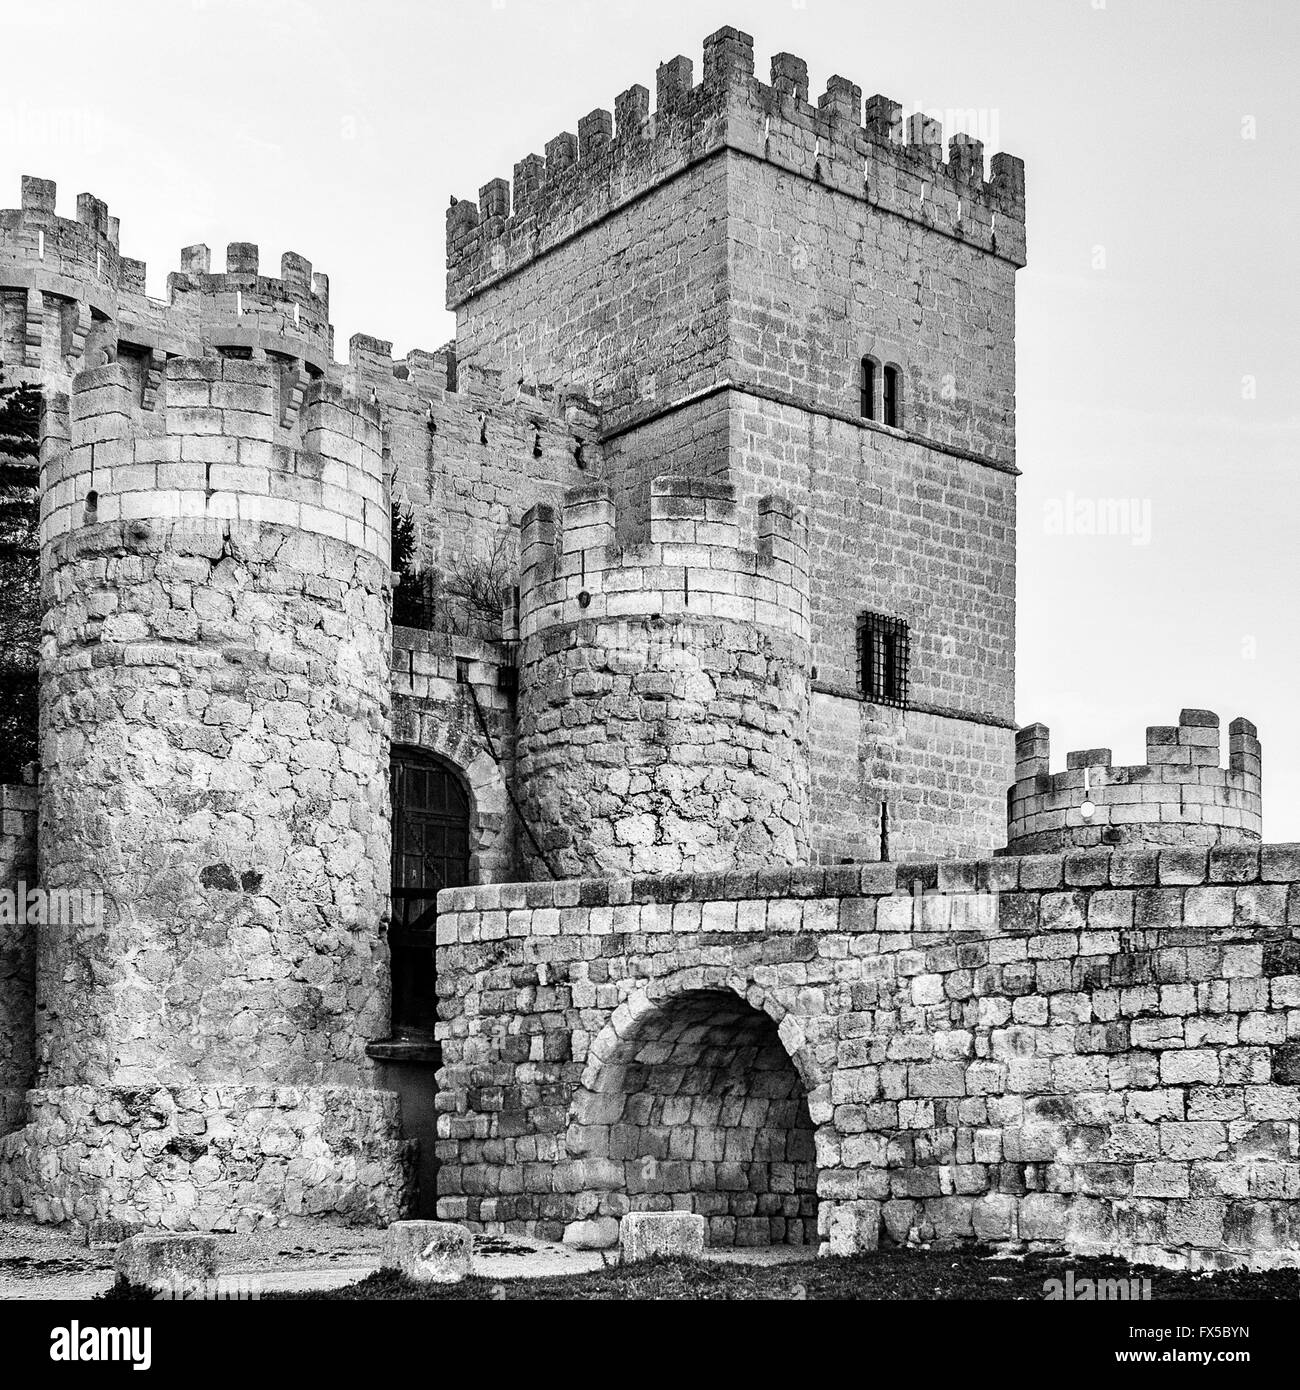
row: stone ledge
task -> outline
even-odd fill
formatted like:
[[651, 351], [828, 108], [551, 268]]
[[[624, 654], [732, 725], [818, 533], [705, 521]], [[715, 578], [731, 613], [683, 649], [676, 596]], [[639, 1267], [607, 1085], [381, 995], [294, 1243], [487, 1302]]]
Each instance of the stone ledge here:
[[858, 864], [751, 872], [646, 875], [633, 878], [587, 879], [481, 885], [444, 890], [438, 897], [439, 914], [575, 908], [598, 908], [787, 898], [814, 899], [920, 895], [940, 891], [950, 894], [1096, 887], [1195, 886], [1214, 884], [1287, 883], [1300, 880], [1300, 844], [1119, 850], [1073, 850], [1054, 854], [992, 857], [980, 860]]

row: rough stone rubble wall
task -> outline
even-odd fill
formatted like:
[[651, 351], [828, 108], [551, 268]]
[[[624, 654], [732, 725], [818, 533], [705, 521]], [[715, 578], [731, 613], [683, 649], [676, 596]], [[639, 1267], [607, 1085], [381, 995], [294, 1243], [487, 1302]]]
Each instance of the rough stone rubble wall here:
[[72, 396], [70, 449], [60, 449], [57, 420], [47, 430], [41, 555], [48, 610], [42, 655], [42, 886], [103, 889], [105, 920], [47, 925], [39, 935], [38, 1087], [29, 1094], [28, 1128], [0, 1143], [0, 1201], [50, 1220], [112, 1216], [203, 1227], [247, 1226], [275, 1212], [334, 1210], [377, 1221], [400, 1213], [406, 1173], [394, 1099], [376, 1095], [365, 1044], [387, 1032], [387, 957], [381, 930], [388, 896], [389, 544], [378, 417], [321, 386], [304, 403], [298, 436], [282, 431], [276, 364], [208, 359], [173, 363], [165, 384], [166, 418], [142, 419], [117, 364], [79, 376]]
[[608, 493], [594, 488], [570, 495], [558, 529], [551, 511], [532, 511], [525, 523], [520, 619], [522, 641], [519, 758], [525, 810], [555, 873], [563, 875], [713, 869], [761, 863], [796, 862], [806, 857], [808, 778], [808, 615], [804, 518], [773, 498], [761, 505], [758, 550], [741, 548], [734, 498], [726, 486], [665, 477], [653, 483], [647, 542], [621, 551], [615, 543], [616, 519]]
[[23, 920], [26, 912], [18, 911], [17, 895], [21, 891], [36, 887], [36, 786], [0, 784], [0, 893], [14, 893], [14, 912], [0, 914], [0, 1136], [22, 1125], [25, 1114], [25, 1093], [32, 1082], [34, 1071], [35, 996], [34, 991], [35, 925]]
[[590, 1125], [582, 1095], [603, 1093], [602, 1069], [679, 998], [725, 991], [771, 1018], [802, 1082], [816, 1136], [820, 1232], [836, 1252], [874, 1247], [881, 1238], [1022, 1241], [1195, 1264], [1300, 1263], [1300, 846], [1277, 845], [1013, 858], [972, 862], [501, 886], [451, 892], [439, 920], [442, 1052], [440, 1213], [489, 1229], [557, 1233], [599, 1210], [654, 1205], [656, 1192], [633, 1191], [582, 1152]]

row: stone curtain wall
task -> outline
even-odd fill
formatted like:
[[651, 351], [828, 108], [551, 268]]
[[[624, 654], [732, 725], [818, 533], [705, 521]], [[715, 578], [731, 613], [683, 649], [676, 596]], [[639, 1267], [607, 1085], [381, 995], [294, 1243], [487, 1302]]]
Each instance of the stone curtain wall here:
[[25, 1113], [25, 1093], [34, 1075], [35, 998], [34, 993], [35, 926], [21, 919], [27, 915], [18, 910], [17, 896], [21, 889], [36, 887], [36, 786], [0, 784], [0, 893], [14, 893], [13, 913], [0, 912], [0, 1136], [22, 1125]]
[[331, 1211], [382, 1222], [400, 1214], [407, 1172], [394, 1098], [377, 1096], [366, 1043], [388, 1032], [387, 954], [381, 931], [388, 895], [389, 546], [387, 514], [373, 503], [383, 477], [376, 413], [319, 385], [303, 404], [300, 436], [281, 431], [276, 364], [182, 358], [168, 367], [165, 418], [137, 412], [117, 365], [83, 374], [73, 386], [70, 451], [59, 449], [58, 418], [48, 422], [41, 562], [48, 604], [42, 659], [41, 881], [44, 888], [103, 888], [105, 920], [48, 925], [38, 934], [38, 1087], [29, 1093], [28, 1127], [0, 1142], [0, 1202], [47, 1219], [114, 1217], [185, 1227], [245, 1227], [273, 1213]]
[[[971, 1239], [1032, 1243], [1192, 1263], [1300, 1263], [1300, 845], [1078, 854], [910, 866], [883, 864], [826, 869], [499, 886], [450, 892], [438, 925], [442, 1024], [440, 1215], [482, 1228], [557, 1235], [574, 1224], [713, 1196], [702, 1168], [634, 1185], [627, 1174], [662, 1141], [640, 1082], [626, 1080], [643, 1040], [673, 1039], [653, 1055], [657, 1065], [674, 1065], [685, 1032], [671, 1031], [692, 999], [724, 997], [699, 1051], [727, 1032], [747, 1046], [746, 1008], [768, 1016], [800, 1081], [815, 1131], [819, 1232], [834, 1253], [873, 1248], [881, 1240]], [[695, 1127], [694, 1144], [717, 1143], [711, 1120], [677, 1108], [672, 1128]], [[701, 1057], [681, 1061], [703, 1079]]]
[[604, 477], [604, 461], [593, 408], [583, 399], [552, 390], [548, 383], [504, 381], [500, 372], [463, 366], [457, 368], [457, 390], [448, 389], [446, 355], [415, 352], [395, 362], [389, 342], [354, 334], [343, 379], [364, 400], [374, 391], [382, 411], [386, 468], [394, 503], [410, 509], [416, 522], [418, 567], [447, 575], [472, 558], [486, 559], [496, 551], [511, 577], [518, 572], [517, 526], [526, 510], [540, 501], [558, 504], [565, 489]]

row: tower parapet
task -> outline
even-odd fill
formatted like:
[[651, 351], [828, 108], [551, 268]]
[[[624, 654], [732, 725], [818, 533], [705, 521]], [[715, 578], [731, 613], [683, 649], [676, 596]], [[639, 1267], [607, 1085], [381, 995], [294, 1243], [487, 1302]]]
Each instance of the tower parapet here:
[[[391, 556], [389, 512], [384, 490], [382, 443], [378, 411], [323, 380], [311, 383], [300, 410], [289, 415], [281, 372], [275, 363], [217, 358], [173, 359], [167, 363], [160, 402], [152, 411], [141, 406], [134, 376], [118, 362], [79, 375], [71, 394], [66, 451], [46, 447], [43, 463], [41, 532], [44, 545], [94, 524], [116, 524], [148, 519], [264, 522], [349, 543], [387, 566]], [[47, 438], [59, 431], [57, 403], [46, 425]]]
[[515, 165], [513, 184], [500, 176], [481, 187], [478, 201], [454, 200], [447, 217], [448, 307], [454, 309], [478, 291], [711, 153], [728, 147], [931, 226], [1023, 266], [1025, 247], [1024, 162], [1006, 153], [995, 153], [986, 179], [982, 142], [962, 133], [952, 136], [945, 161], [940, 124], [920, 112], [905, 120], [902, 105], [878, 94], [862, 102], [862, 89], [844, 77], [833, 75], [814, 106], [810, 101], [807, 63], [785, 52], [772, 57], [769, 83], [756, 79], [752, 37], [728, 26], [705, 38], [703, 80], [693, 85], [691, 60], [680, 55], [657, 69], [655, 113], [645, 86], [633, 86], [616, 97], [614, 113], [597, 109], [578, 121], [578, 134], [563, 133]]
[[521, 663], [518, 749], [525, 810], [551, 872], [565, 876], [738, 868], [804, 862], [807, 858], [809, 670], [809, 609], [806, 523], [802, 514], [775, 497], [760, 501], [757, 550], [742, 548], [734, 490], [728, 485], [670, 476], [653, 480], [648, 538], [625, 548], [617, 546], [615, 506], [602, 486], [572, 490], [560, 511], [539, 504], [523, 518], [520, 601]]
[[326, 275], [313, 272], [311, 261], [291, 250], [282, 254], [279, 278], [259, 274], [259, 249], [254, 243], [234, 242], [227, 247], [225, 272], [212, 272], [210, 248], [201, 244], [182, 249], [182, 269], [167, 276], [168, 299], [173, 308], [192, 319], [204, 351], [248, 351], [259, 357], [265, 353], [306, 362], [315, 373], [325, 372], [332, 359], [332, 330], [329, 320], [329, 281]]
[[1071, 847], [1124, 847], [1146, 845], [1205, 845], [1258, 842], [1262, 836], [1261, 751], [1255, 725], [1241, 717], [1229, 725], [1229, 757], [1226, 769], [1220, 765], [1219, 716], [1207, 710], [1184, 709], [1177, 725], [1148, 727], [1146, 764], [1113, 768], [1110, 749], [1100, 748], [1069, 752], [1064, 772], [1050, 773], [1050, 731], [1042, 724], [1027, 725], [1016, 736], [1016, 779], [1008, 793], [1009, 817], [1007, 854], [1048, 853]]
[[119, 252], [119, 225], [103, 201], [89, 193], [78, 194], [76, 220], [57, 215], [55, 182], [23, 175], [19, 209], [0, 211], [0, 297], [20, 299], [20, 312], [3, 315], [16, 340], [0, 343], [6, 367], [32, 378], [39, 375], [65, 380], [82, 367], [88, 340], [97, 332], [110, 346], [115, 343], [119, 289], [124, 275], [137, 263], [124, 261]]

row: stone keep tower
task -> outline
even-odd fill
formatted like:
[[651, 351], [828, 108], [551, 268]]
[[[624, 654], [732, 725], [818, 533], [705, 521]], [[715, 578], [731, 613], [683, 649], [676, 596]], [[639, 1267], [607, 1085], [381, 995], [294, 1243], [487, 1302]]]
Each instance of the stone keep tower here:
[[[816, 862], [877, 858], [886, 804], [894, 857], [986, 854], [1005, 837], [1005, 788], [1012, 775], [1015, 568], [1014, 283], [1025, 256], [1024, 167], [1012, 155], [995, 154], [987, 178], [981, 141], [959, 133], [944, 150], [938, 124], [834, 75], [813, 104], [806, 63], [789, 53], [773, 56], [768, 82], [756, 77], [752, 38], [730, 27], [706, 38], [701, 82], [684, 56], [659, 66], [655, 95], [636, 85], [525, 160], [448, 212], [448, 305], [457, 312], [457, 360], [540, 382], [575, 382], [601, 403], [606, 465], [621, 540], [643, 533], [654, 479], [663, 472], [730, 483], [736, 489], [743, 543], [755, 546], [759, 497], [775, 494], [808, 511], [811, 623], [809, 856]], [[865, 680], [862, 632], [878, 619], [907, 634], [907, 679], [885, 693]]]
[[384, 1221], [400, 1214], [405, 1173], [395, 1097], [375, 1091], [364, 1048], [387, 1025], [386, 955], [381, 932], [388, 880], [389, 530], [377, 412], [319, 382], [310, 388], [292, 432], [278, 364], [210, 358], [169, 361], [159, 408], [141, 411], [129, 375], [117, 363], [78, 375], [68, 403], [48, 409], [43, 450], [42, 568], [46, 610], [41, 677], [43, 771], [39, 874], [45, 888], [102, 888], [104, 921], [43, 926], [37, 947], [38, 1089], [30, 1094], [26, 1204], [45, 1219], [136, 1218], [175, 1227], [244, 1228], [269, 1213], [342, 1213]]
[[809, 609], [805, 520], [785, 501], [765, 497], [757, 507], [757, 548], [742, 547], [738, 511], [731, 486], [666, 476], [651, 483], [648, 540], [620, 547], [615, 507], [603, 486], [570, 491], [558, 524], [552, 507], [536, 506], [524, 518], [521, 556], [519, 770], [530, 819], [552, 872], [566, 877], [757, 868], [806, 862], [808, 837]]

